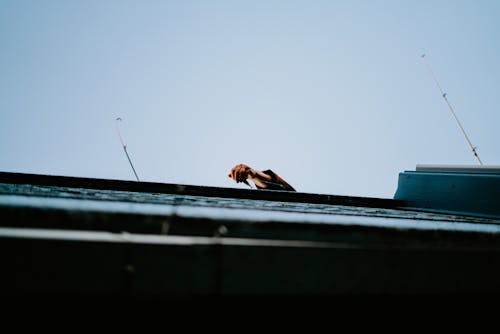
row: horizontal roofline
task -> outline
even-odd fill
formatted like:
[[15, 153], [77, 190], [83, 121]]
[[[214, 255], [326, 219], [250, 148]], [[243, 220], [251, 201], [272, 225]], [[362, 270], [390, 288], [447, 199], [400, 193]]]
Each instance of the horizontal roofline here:
[[160, 193], [227, 198], [233, 198], [306, 203], [339, 205], [363, 207], [391, 208], [399, 208], [404, 206], [404, 202], [400, 200], [381, 198], [346, 196], [297, 192], [230, 188], [190, 185], [149, 182], [142, 182], [121, 180], [49, 175], [7, 172], [0, 172], [0, 183], [43, 185], [92, 189]]

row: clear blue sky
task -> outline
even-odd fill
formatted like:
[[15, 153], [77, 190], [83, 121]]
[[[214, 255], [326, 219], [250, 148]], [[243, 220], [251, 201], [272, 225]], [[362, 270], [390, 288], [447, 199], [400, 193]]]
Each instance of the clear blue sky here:
[[259, 169], [273, 169], [301, 192], [392, 198], [396, 190], [398, 173], [421, 164], [477, 164], [420, 56], [424, 53], [485, 165], [500, 165], [500, 1], [420, 0], [409, 1], [303, 0], [202, 1], [50, 0], [44, 1], [0, 0], [0, 171], [135, 180], [118, 138], [114, 119], [122, 117], [121, 131], [139, 177], [144, 181], [244, 188], [227, 177], [230, 168], [241, 161]]

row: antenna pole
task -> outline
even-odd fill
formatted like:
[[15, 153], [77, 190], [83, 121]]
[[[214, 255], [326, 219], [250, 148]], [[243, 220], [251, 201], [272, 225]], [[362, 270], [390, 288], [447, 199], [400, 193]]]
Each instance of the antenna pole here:
[[134, 168], [131, 160], [127, 151], [126, 146], [123, 140], [119, 129], [118, 122], [123, 120], [119, 117], [117, 118], [116, 119], [116, 127], [120, 141], [121, 144], [124, 150], [131, 167], [132, 167], [133, 172], [138, 182], [140, 181], [138, 176]]
[[448, 106], [461, 131], [463, 134], [468, 144], [469, 145], [474, 156], [478, 161], [480, 165], [484, 165], [483, 164], [477, 153], [477, 147], [473, 146], [462, 125], [459, 120], [450, 103], [447, 97], [447, 94], [443, 92], [443, 91], [434, 73], [428, 64], [425, 59], [426, 55], [424, 54], [420, 57], [422, 57], [424, 63], [429, 71], [435, 82], [441, 94]]

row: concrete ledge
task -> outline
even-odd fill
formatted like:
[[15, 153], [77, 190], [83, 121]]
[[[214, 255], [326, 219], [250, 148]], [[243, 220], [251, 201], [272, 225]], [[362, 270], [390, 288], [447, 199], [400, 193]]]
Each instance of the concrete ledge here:
[[394, 198], [403, 201], [407, 207], [423, 208], [441, 212], [470, 215], [474, 215], [479, 217], [500, 218], [500, 174], [485, 173], [435, 172], [417, 172], [407, 171], [399, 174], [398, 187]]

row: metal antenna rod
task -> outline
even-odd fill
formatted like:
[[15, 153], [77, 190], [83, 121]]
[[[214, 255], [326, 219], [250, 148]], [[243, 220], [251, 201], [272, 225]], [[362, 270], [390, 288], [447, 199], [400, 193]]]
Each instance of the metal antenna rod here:
[[127, 151], [126, 146], [123, 140], [119, 129], [118, 122], [123, 120], [119, 117], [117, 118], [116, 119], [116, 127], [121, 144], [124, 150], [131, 167], [132, 167], [133, 172], [138, 182], [140, 182], [139, 178], [134, 168], [131, 160]]
[[463, 127], [460, 122], [451, 105], [448, 99], [447, 98], [447, 94], [443, 92], [443, 91], [434, 73], [428, 64], [425, 59], [426, 55], [424, 53], [422, 56], [423, 61], [430, 73], [448, 106], [459, 127], [465, 138], [470, 147], [473, 154], [478, 161], [480, 165], [484, 165], [483, 164], [476, 151], [477, 147], [473, 146]]

